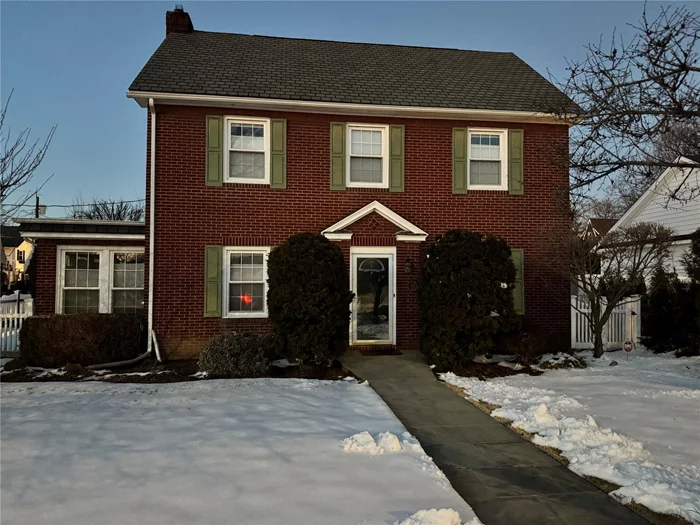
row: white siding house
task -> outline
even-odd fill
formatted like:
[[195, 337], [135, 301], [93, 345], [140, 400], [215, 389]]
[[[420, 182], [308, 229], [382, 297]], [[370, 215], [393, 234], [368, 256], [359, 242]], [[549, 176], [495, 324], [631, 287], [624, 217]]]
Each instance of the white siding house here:
[[[700, 227], [700, 159], [681, 158], [683, 162], [698, 164], [698, 168], [668, 168], [659, 178], [619, 220], [610, 230], [611, 232], [622, 227], [639, 222], [653, 222], [661, 224], [673, 230], [674, 237], [678, 238], [674, 243], [671, 250], [671, 257], [668, 263], [668, 269], [673, 269], [680, 278], [687, 278], [686, 273], [682, 264], [682, 257], [687, 251], [690, 245], [689, 235]], [[677, 191], [677, 199], [669, 199], [670, 194]]]

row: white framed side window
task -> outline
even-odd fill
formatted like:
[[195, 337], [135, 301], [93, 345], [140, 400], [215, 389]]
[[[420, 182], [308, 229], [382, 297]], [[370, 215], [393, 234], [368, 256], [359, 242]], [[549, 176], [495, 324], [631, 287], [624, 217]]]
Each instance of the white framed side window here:
[[493, 190], [508, 191], [508, 147], [507, 143], [508, 133], [506, 129], [468, 128], [468, 151], [469, 158], [468, 167], [468, 188], [474, 190]]
[[347, 153], [346, 182], [346, 187], [389, 188], [388, 167], [388, 126], [382, 125], [348, 124], [346, 136], [347, 143], [346, 148]]
[[60, 246], [57, 251], [56, 313], [70, 314], [83, 313], [129, 313], [140, 315], [144, 313], [144, 252], [143, 248], [126, 247]]
[[224, 182], [254, 184], [270, 184], [270, 154], [269, 119], [259, 118], [225, 117], [224, 134]]
[[223, 317], [234, 318], [264, 318], [268, 316], [267, 301], [267, 262], [270, 251], [270, 247], [227, 247], [223, 249], [224, 257], [224, 273], [225, 277], [223, 281], [224, 288], [222, 296], [224, 301]]

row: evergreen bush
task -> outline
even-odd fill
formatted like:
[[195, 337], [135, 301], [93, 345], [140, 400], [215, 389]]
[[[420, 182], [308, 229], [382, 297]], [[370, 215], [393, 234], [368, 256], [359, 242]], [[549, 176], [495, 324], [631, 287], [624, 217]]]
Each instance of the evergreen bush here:
[[268, 262], [268, 306], [269, 316], [282, 342], [282, 355], [291, 361], [299, 360], [325, 364], [340, 356], [346, 349], [348, 338], [349, 307], [353, 296], [349, 288], [349, 279], [343, 255], [339, 247], [320, 234], [302, 233], [291, 237], [284, 243], [271, 252]]
[[234, 332], [230, 332], [214, 336], [208, 341], [200, 353], [199, 362], [200, 371], [206, 372], [209, 377], [216, 378], [244, 378], [259, 377], [267, 375], [270, 365], [269, 357], [272, 350], [274, 335], [270, 334], [261, 336], [253, 335], [246, 335]]
[[495, 236], [463, 230], [450, 230], [440, 237], [429, 247], [422, 265], [418, 289], [420, 313], [421, 347], [428, 360], [443, 369], [463, 365], [477, 355], [490, 351], [494, 346], [494, 337], [501, 332], [512, 330], [518, 321], [514, 311], [512, 290], [516, 271], [511, 259], [511, 252], [506, 242]]

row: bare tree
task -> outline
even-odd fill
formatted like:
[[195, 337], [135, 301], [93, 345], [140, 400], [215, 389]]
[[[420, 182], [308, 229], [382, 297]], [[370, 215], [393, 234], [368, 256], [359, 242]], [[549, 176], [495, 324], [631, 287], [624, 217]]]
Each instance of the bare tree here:
[[69, 214], [70, 218], [97, 220], [128, 221], [143, 221], [145, 214], [145, 210], [143, 200], [131, 201], [104, 199], [98, 199], [86, 204], [80, 197], [74, 200], [73, 206], [70, 210]]
[[[561, 117], [576, 125], [572, 130], [568, 155], [562, 154], [561, 161], [568, 160], [571, 170], [571, 187], [573, 191], [588, 190], [593, 184], [608, 181], [611, 176], [634, 181], [636, 187], [644, 178], [648, 181], [662, 170], [671, 167], [690, 167], [690, 163], [677, 159], [682, 155], [700, 156], [700, 143], [697, 139], [700, 121], [700, 15], [683, 7], [665, 7], [655, 19], [649, 19], [645, 10], [639, 23], [631, 26], [636, 33], [629, 43], [614, 33], [608, 46], [601, 43], [588, 45], [586, 58], [581, 61], [568, 61], [569, 77], [558, 85], [579, 106], [580, 112], [565, 104], [557, 110]], [[661, 139], [677, 130], [690, 130], [696, 133], [678, 133], [661, 148], [657, 145]], [[668, 195], [668, 199], [680, 199], [679, 193], [675, 190]], [[684, 199], [693, 197], [685, 192]]]
[[579, 310], [588, 322], [594, 337], [594, 356], [599, 357], [604, 353], [603, 328], [617, 305], [622, 304], [639, 289], [642, 283], [647, 283], [655, 268], [667, 259], [672, 239], [672, 231], [663, 226], [655, 223], [638, 223], [609, 232], [600, 240], [590, 237], [585, 237], [572, 232], [569, 240], [570, 266], [560, 264], [556, 270], [569, 276], [580, 293], [586, 297], [591, 311]]
[[44, 140], [38, 139], [31, 141], [31, 128], [25, 128], [13, 137], [6, 125], [6, 118], [12, 94], [11, 92], [0, 114], [0, 141], [1, 145], [0, 160], [0, 224], [6, 222], [7, 218], [17, 213], [20, 208], [33, 196], [34, 191], [26, 192], [21, 191], [26, 185], [30, 184], [37, 170], [44, 159], [57, 126], [52, 127]]

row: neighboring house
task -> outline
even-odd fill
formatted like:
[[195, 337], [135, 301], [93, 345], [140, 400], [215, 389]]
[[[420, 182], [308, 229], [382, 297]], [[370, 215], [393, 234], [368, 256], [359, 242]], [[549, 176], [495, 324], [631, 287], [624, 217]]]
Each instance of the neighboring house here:
[[35, 246], [32, 264], [34, 279], [34, 310], [36, 314], [89, 312], [100, 313], [120, 312], [141, 314], [144, 310], [143, 293], [145, 269], [144, 254], [144, 222], [100, 221], [74, 219], [22, 218], [15, 220], [24, 239], [32, 242]]
[[[680, 278], [688, 278], [682, 261], [690, 246], [690, 237], [700, 226], [700, 156], [689, 156], [676, 159], [680, 163], [696, 163], [698, 168], [667, 168], [653, 185], [640, 197], [609, 231], [611, 232], [625, 226], [640, 222], [656, 222], [673, 230], [674, 240], [667, 268], [676, 272]], [[674, 192], [676, 198], [669, 199]]]
[[2, 225], [1, 229], [3, 253], [2, 254], [2, 262], [3, 282], [11, 283], [27, 279], [26, 271], [33, 251], [33, 245], [22, 238], [18, 227], [12, 226]]
[[[298, 232], [320, 232], [339, 246], [345, 256], [351, 286], [355, 294], [347, 341], [353, 346], [391, 345], [403, 348], [419, 346], [419, 318], [416, 289], [422, 259], [428, 244], [452, 227], [497, 234], [510, 244], [518, 274], [514, 294], [517, 311], [525, 316], [526, 325], [566, 347], [570, 340], [569, 281], [551, 270], [552, 249], [543, 245], [543, 237], [565, 239], [572, 226], [567, 210], [560, 205], [560, 194], [568, 189], [568, 170], [552, 160], [568, 145], [568, 125], [556, 116], [557, 109], [576, 109], [562, 93], [514, 54], [283, 38], [194, 31], [189, 15], [178, 8], [166, 14], [166, 37], [128, 89], [127, 96], [148, 110], [145, 257], [154, 272], [146, 276], [146, 302], [150, 294], [149, 334], [157, 334], [161, 354], [170, 359], [197, 357], [204, 343], [215, 334], [231, 330], [259, 333], [271, 330], [267, 309], [267, 257], [270, 250]], [[55, 259], [56, 246], [79, 242], [53, 238], [53, 256], [40, 257], [48, 276], [61, 271], [62, 258]], [[37, 301], [37, 312], [59, 311], [61, 302], [47, 288], [52, 300]]]

